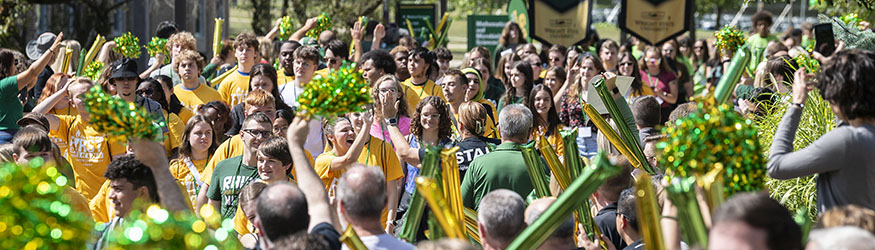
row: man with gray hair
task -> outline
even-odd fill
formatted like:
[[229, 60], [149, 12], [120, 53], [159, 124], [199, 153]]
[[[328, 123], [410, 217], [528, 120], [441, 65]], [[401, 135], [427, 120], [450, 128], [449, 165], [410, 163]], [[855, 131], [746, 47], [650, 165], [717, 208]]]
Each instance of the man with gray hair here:
[[482, 198], [488, 193], [497, 189], [508, 189], [522, 196], [528, 195], [533, 189], [525, 163], [519, 145], [527, 143], [532, 123], [532, 112], [522, 104], [512, 104], [504, 107], [499, 114], [499, 128], [502, 139], [502, 143], [491, 152], [478, 158], [471, 162], [461, 185], [462, 200], [465, 207], [477, 209]]
[[[381, 222], [381, 215], [387, 204], [386, 181], [381, 168], [358, 165], [348, 169], [340, 179], [336, 190], [338, 199], [337, 211], [348, 224], [352, 226], [366, 247], [373, 250], [386, 249], [416, 249], [413, 245], [399, 240], [386, 232]], [[345, 244], [342, 249], [350, 249]]]
[[867, 231], [857, 227], [847, 226], [840, 227], [813, 230], [810, 235], [806, 248], [812, 250], [843, 250], [847, 249], [864, 250], [875, 250], [875, 237]]
[[[575, 224], [573, 218], [569, 215], [567, 219], [555, 230], [552, 235], [537, 248], [540, 250], [574, 250], [578, 249], [574, 240], [574, 228]], [[533, 201], [525, 210], [525, 221], [526, 225], [531, 226], [541, 215], [556, 199], [555, 197], [545, 197]]]
[[506, 189], [497, 189], [485, 195], [482, 199], [482, 204], [478, 209], [478, 229], [482, 245], [484, 250], [501, 249], [505, 249], [526, 226], [524, 219], [525, 203], [522, 197], [514, 191]]

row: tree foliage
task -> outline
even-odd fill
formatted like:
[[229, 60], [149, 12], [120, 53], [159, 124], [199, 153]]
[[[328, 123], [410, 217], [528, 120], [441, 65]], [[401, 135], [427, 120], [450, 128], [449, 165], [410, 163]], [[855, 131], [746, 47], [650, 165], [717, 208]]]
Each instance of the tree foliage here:
[[[280, 4], [288, 7], [290, 11], [286, 14], [290, 16], [295, 30], [304, 25], [308, 18], [315, 17], [324, 12], [329, 16], [336, 27], [345, 27], [340, 29], [333, 29], [337, 31], [345, 32], [346, 27], [351, 27], [360, 16], [371, 16], [378, 8], [382, 6], [384, 0], [359, 1], [339, 0], [322, 0], [318, 1], [308, 0], [282, 0]], [[276, 1], [266, 0], [250, 0], [248, 6], [240, 6], [253, 11], [252, 29], [257, 34], [263, 35], [269, 31], [277, 18], [283, 16], [283, 7], [277, 8], [271, 4]]]

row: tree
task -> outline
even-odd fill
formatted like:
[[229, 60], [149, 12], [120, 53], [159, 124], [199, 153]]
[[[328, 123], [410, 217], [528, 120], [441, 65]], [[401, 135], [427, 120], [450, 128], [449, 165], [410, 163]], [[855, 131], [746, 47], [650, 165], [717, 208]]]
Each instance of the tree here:
[[251, 23], [252, 30], [256, 34], [266, 34], [272, 27], [274, 20], [271, 15], [270, 11], [271, 7], [271, 0], [251, 0], [252, 7], [253, 11], [253, 17]]
[[[293, 25], [296, 29], [304, 24], [308, 18], [317, 16], [323, 12], [330, 17], [334, 26], [333, 30], [338, 31], [345, 32], [347, 27], [351, 27], [356, 22], [360, 16], [370, 16], [385, 0], [363, 1], [335, 0], [322, 0], [318, 1], [308, 0], [288, 0], [293, 10], [290, 16], [293, 21]], [[339, 29], [336, 27], [344, 27]]]
[[498, 12], [504, 13], [508, 2], [507, 0], [452, 0], [449, 4], [449, 11], [462, 10], [461, 12], [468, 15], [475, 14], [494, 14]]
[[697, 0], [694, 2], [697, 13], [709, 13], [716, 12], [716, 25], [717, 29], [722, 28], [721, 19], [724, 10], [729, 10], [738, 9], [744, 1], [751, 1], [749, 0]]

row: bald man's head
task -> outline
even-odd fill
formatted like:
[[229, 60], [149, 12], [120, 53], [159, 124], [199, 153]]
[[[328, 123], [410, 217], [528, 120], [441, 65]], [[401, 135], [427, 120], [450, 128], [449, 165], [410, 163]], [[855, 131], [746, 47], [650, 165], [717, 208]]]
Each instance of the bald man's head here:
[[[568, 217], [538, 249], [560, 250], [565, 249], [576, 249], [574, 242], [574, 222], [573, 217], [569, 215]], [[525, 209], [525, 223], [530, 227], [551, 204], [557, 199], [553, 197], [545, 197], [534, 201]]]
[[309, 224], [309, 217], [306, 199], [303, 193], [296, 185], [288, 183], [276, 183], [267, 187], [258, 198], [257, 215], [260, 222], [261, 228], [268, 240], [275, 240], [306, 230]]
[[386, 181], [381, 169], [376, 167], [368, 167], [359, 165], [349, 169], [341, 178], [337, 187], [337, 195], [343, 208], [344, 217], [350, 219], [352, 224], [359, 220], [379, 220], [387, 201], [386, 186]]

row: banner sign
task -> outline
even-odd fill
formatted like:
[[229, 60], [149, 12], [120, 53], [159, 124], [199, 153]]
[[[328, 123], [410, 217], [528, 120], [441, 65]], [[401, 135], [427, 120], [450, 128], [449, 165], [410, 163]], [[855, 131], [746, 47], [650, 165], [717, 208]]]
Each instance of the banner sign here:
[[531, 41], [530, 30], [528, 9], [524, 0], [510, 0], [507, 11], [509, 19], [519, 25], [522, 32], [522, 36], [529, 44]]
[[427, 24], [424, 19], [428, 19], [434, 26], [438, 26], [438, 21], [436, 12], [437, 8], [436, 4], [398, 4], [398, 11], [396, 15], [396, 22], [400, 28], [407, 29], [406, 19], [410, 21], [413, 30], [409, 30], [411, 37], [418, 37], [423, 31], [427, 33], [428, 31]]
[[492, 53], [497, 45], [503, 29], [509, 19], [507, 15], [469, 15], [467, 19], [467, 50], [469, 51], [475, 47], [480, 46], [486, 47]]
[[529, 15], [531, 18], [531, 31], [532, 37], [539, 41], [548, 45], [557, 44], [568, 46], [575, 45], [584, 42], [587, 36], [591, 22], [591, 18], [592, 0], [529, 0]]
[[659, 44], [690, 30], [690, 23], [688, 18], [692, 16], [693, 6], [693, 0], [622, 0], [622, 5], [619, 20], [619, 26], [622, 30], [631, 34], [649, 44]]

